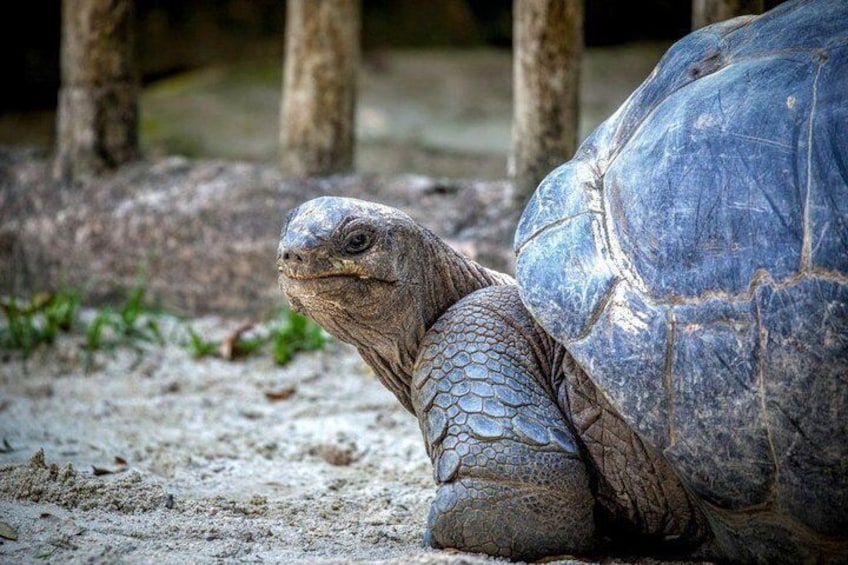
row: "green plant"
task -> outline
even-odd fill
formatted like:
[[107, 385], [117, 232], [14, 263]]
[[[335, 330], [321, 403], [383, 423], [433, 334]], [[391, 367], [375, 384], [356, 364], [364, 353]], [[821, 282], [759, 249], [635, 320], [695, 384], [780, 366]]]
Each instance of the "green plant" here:
[[307, 351], [319, 349], [325, 345], [328, 336], [323, 329], [311, 320], [288, 309], [283, 309], [278, 316], [280, 322], [271, 328], [272, 355], [275, 362], [280, 365], [284, 365], [290, 361], [294, 354], [300, 351]]
[[138, 341], [150, 342], [164, 344], [164, 340], [155, 317], [159, 314], [144, 305], [145, 289], [140, 283], [130, 291], [124, 304], [116, 311], [108, 307], [101, 309], [86, 328], [86, 342], [84, 348], [89, 351], [115, 347], [119, 345], [136, 345]]
[[112, 326], [114, 317], [114, 313], [108, 309], [102, 309], [97, 314], [94, 319], [90, 322], [86, 328], [86, 340], [84, 348], [89, 351], [102, 349], [104, 345], [103, 333], [105, 328]]
[[[66, 288], [54, 293], [38, 293], [23, 302], [16, 297], [0, 298], [0, 310], [3, 314], [0, 326], [0, 351], [20, 351], [24, 362], [37, 346], [54, 342], [58, 334], [76, 329], [84, 332], [85, 339], [81, 346], [86, 352], [85, 365], [90, 369], [93, 352], [123, 346], [133, 347], [140, 355], [143, 351], [139, 342], [164, 344], [165, 340], [159, 326], [159, 313], [145, 304], [145, 287], [140, 283], [130, 290], [125, 301], [119, 308], [105, 307], [98, 309], [88, 323], [83, 324], [79, 319], [80, 293]], [[212, 355], [235, 359], [269, 350], [276, 364], [285, 365], [299, 352], [321, 349], [329, 337], [322, 328], [307, 318], [287, 309], [282, 309], [272, 321], [256, 330], [252, 323], [244, 324], [221, 342], [207, 340], [191, 327], [187, 328], [189, 338], [186, 347], [196, 359]]]
[[63, 288], [53, 296], [45, 305], [44, 314], [49, 328], [66, 332], [70, 331], [77, 321], [81, 300], [79, 291]]
[[119, 312], [120, 319], [119, 330], [123, 337], [128, 340], [137, 339], [164, 344], [164, 340], [156, 318], [157, 313], [144, 305], [145, 288], [139, 284], [132, 289], [127, 300]]
[[5, 323], [0, 326], [0, 349], [20, 351], [25, 360], [38, 345], [53, 343], [59, 331], [69, 332], [76, 322], [80, 303], [79, 293], [67, 289], [62, 289], [55, 293], [37, 293], [22, 305], [15, 296], [0, 300], [0, 309], [3, 313]]
[[195, 359], [213, 355], [214, 355], [219, 351], [220, 345], [219, 343], [205, 339], [193, 329], [190, 325], [187, 329], [189, 336], [189, 340], [187, 347]]
[[12, 297], [3, 302], [3, 310], [5, 322], [4, 326], [0, 328], [0, 343], [5, 350], [21, 350], [25, 359], [27, 357], [33, 345], [35, 339], [36, 329], [31, 316], [27, 315], [25, 309], [20, 308], [15, 297]]
[[268, 331], [251, 332], [254, 324], [243, 324], [222, 341], [211, 341], [204, 338], [192, 326], [187, 328], [189, 338], [185, 345], [193, 357], [217, 356], [232, 360], [261, 352], [270, 344], [272, 358], [278, 365], [286, 365], [297, 352], [319, 349], [326, 343], [328, 336], [321, 327], [310, 320], [288, 309], [283, 309], [267, 327]]

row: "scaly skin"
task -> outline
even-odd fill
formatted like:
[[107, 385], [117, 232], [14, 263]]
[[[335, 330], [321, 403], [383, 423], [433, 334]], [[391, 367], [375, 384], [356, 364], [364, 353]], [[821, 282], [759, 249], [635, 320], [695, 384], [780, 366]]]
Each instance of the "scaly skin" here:
[[324, 197], [308, 202], [292, 212], [284, 228], [277, 258], [281, 287], [294, 308], [311, 316], [341, 340], [353, 344], [383, 382], [418, 419], [433, 466], [438, 490], [428, 520], [424, 541], [433, 546], [488, 553], [516, 559], [533, 559], [549, 555], [587, 553], [621, 532], [683, 551], [698, 546], [709, 536], [702, 516], [664, 459], [633, 433], [562, 347], [540, 329], [522, 303], [513, 280], [462, 257], [399, 210], [350, 199]]
[[412, 381], [412, 403], [422, 429], [438, 488], [429, 516], [426, 541], [437, 547], [450, 547], [522, 559], [589, 550], [594, 540], [594, 503], [589, 484], [589, 475], [568, 421], [555, 402], [549, 377], [560, 369], [552, 363], [556, 344], [540, 332], [521, 303], [515, 286], [495, 286], [473, 293], [448, 310], [425, 335]]

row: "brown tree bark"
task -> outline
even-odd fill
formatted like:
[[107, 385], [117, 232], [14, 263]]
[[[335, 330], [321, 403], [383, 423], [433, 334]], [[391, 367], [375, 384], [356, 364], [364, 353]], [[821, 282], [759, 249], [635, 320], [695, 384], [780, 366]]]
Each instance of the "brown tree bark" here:
[[57, 117], [57, 142], [53, 176], [64, 180], [82, 174], [97, 174], [135, 158], [138, 152], [138, 75], [133, 50], [133, 31], [134, 9], [133, 0], [62, 0], [61, 84]]
[[286, 49], [281, 118], [281, 165], [284, 173], [295, 176], [319, 176], [348, 171], [353, 168], [354, 150], [354, 123], [357, 73], [360, 57], [361, 6], [359, 0], [287, 0]]
[[553, 169], [571, 157], [577, 146], [580, 68], [583, 50], [583, 31], [584, 9], [583, 0], [514, 0], [514, 115], [512, 153], [510, 167], [515, 186], [516, 206], [522, 206], [531, 195], [540, 181]]
[[752, 15], [761, 14], [764, 10], [764, 0], [692, 0], [692, 29], [694, 30], [711, 24], [742, 15]]

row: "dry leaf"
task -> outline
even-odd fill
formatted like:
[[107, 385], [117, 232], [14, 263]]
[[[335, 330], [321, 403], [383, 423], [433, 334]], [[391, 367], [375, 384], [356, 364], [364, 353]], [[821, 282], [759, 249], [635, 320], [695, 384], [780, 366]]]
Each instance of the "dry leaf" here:
[[18, 540], [17, 533], [14, 528], [10, 525], [4, 522], [0, 522], [0, 537], [14, 541]]
[[114, 459], [115, 469], [110, 469], [103, 467], [99, 467], [92, 465], [93, 474], [96, 476], [108, 475], [110, 474], [121, 473], [126, 471], [128, 467], [128, 463], [123, 457], [119, 456], [115, 456]]
[[270, 401], [278, 401], [285, 400], [289, 398], [294, 395], [297, 389], [295, 385], [287, 385], [282, 387], [275, 390], [266, 390], [264, 393], [265, 397]]
[[232, 333], [222, 340], [219, 351], [221, 358], [228, 360], [234, 359], [239, 354], [237, 344], [243, 334], [252, 329], [256, 325], [252, 322], [245, 322], [234, 330]]

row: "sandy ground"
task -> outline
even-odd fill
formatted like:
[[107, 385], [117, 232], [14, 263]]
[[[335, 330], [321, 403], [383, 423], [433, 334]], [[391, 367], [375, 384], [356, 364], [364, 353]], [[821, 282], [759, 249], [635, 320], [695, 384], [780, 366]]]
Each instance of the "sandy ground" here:
[[[0, 430], [7, 447], [0, 455], [0, 521], [13, 527], [18, 540], [2, 540], [0, 562], [163, 563], [230, 561], [303, 562], [479, 563], [489, 558], [434, 551], [421, 547], [420, 538], [433, 488], [431, 472], [416, 422], [377, 381], [351, 348], [332, 341], [324, 351], [300, 354], [287, 366], [277, 367], [267, 354], [232, 362], [213, 358], [195, 360], [179, 343], [185, 340], [185, 322], [163, 318], [167, 346], [146, 345], [141, 353], [128, 348], [97, 353], [86, 372], [80, 334], [64, 336], [56, 346], [37, 351], [24, 366], [19, 359], [0, 364]], [[216, 317], [191, 321], [193, 328], [210, 338], [232, 330], [236, 322]], [[287, 399], [271, 399], [279, 390], [294, 390]]]

